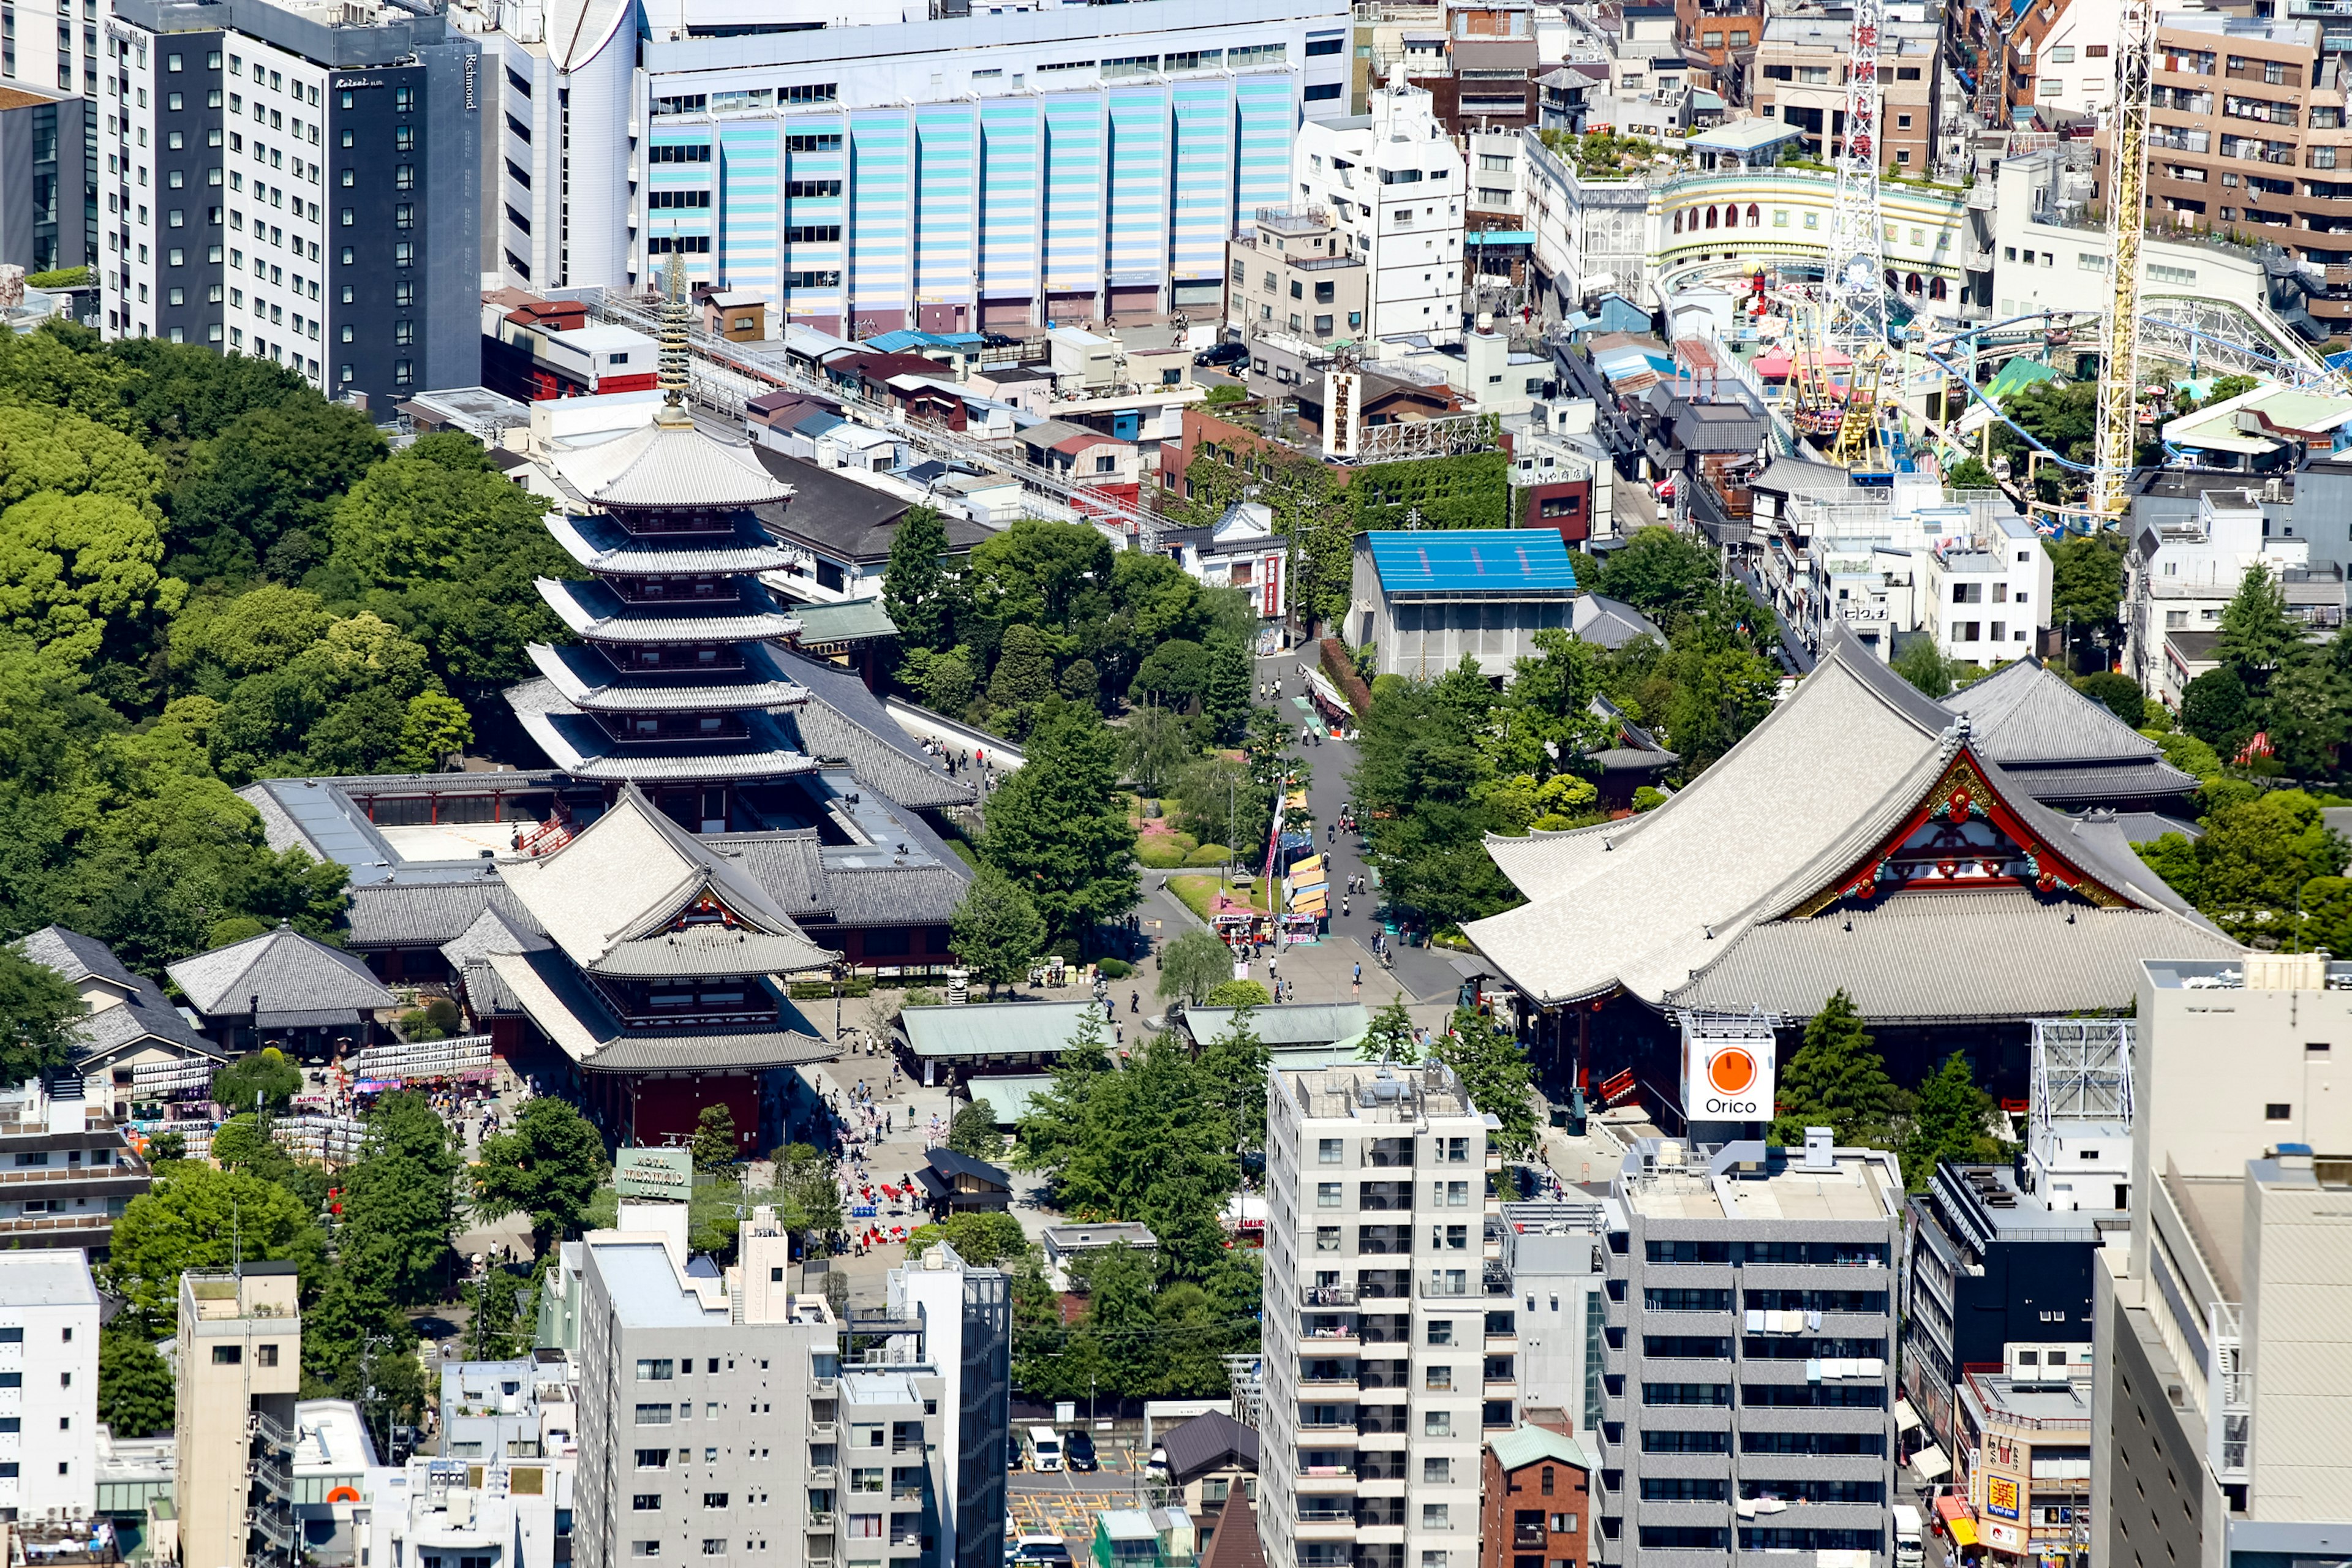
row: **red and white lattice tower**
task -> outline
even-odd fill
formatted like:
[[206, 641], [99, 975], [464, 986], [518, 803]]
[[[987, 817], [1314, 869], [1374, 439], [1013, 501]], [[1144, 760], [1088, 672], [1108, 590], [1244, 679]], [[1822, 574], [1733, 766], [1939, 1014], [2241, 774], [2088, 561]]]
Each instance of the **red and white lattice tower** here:
[[1882, 353], [1888, 333], [1879, 165], [1884, 153], [1878, 143], [1882, 100], [1878, 64], [1884, 16], [1883, 0], [1853, 0], [1845, 99], [1843, 150], [1836, 161], [1837, 184], [1824, 272], [1825, 312], [1830, 343], [1860, 360]]

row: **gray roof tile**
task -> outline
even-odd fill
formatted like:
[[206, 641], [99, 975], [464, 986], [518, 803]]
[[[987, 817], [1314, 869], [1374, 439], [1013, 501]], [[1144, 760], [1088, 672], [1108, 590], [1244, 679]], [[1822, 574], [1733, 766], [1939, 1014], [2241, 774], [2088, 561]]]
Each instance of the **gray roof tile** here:
[[478, 879], [414, 883], [394, 882], [367, 884], [352, 887], [347, 917], [349, 942], [358, 949], [436, 947], [460, 937], [489, 909], [527, 926], [529, 916], [486, 864], [484, 876]]
[[73, 985], [93, 978], [130, 991], [136, 991], [142, 983], [102, 942], [53, 923], [26, 935], [12, 945], [27, 959], [49, 968]]
[[282, 924], [276, 930], [170, 964], [166, 972], [196, 1010], [207, 1017], [247, 1016], [254, 994], [260, 996], [262, 1020], [296, 1027], [351, 1020], [358, 1014], [394, 1005], [394, 999], [358, 957], [309, 938]]

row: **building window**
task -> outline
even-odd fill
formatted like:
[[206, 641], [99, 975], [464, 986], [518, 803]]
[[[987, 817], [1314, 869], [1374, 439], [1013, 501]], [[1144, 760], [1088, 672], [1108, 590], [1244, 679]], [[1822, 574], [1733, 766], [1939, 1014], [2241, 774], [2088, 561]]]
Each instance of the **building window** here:
[[2265, 1120], [2269, 1121], [2286, 1121], [2292, 1120], [2292, 1110], [2291, 1104], [2279, 1102], [2268, 1102], [2265, 1110]]

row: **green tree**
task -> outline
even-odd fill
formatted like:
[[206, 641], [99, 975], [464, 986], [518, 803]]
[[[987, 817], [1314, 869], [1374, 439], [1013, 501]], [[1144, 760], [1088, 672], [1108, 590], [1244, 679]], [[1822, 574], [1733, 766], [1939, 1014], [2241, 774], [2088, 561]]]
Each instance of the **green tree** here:
[[180, 1276], [186, 1271], [226, 1271], [234, 1261], [293, 1260], [307, 1279], [315, 1279], [323, 1258], [323, 1239], [302, 1201], [280, 1185], [246, 1175], [185, 1161], [158, 1177], [148, 1192], [132, 1198], [114, 1223], [102, 1279], [108, 1289], [126, 1301], [126, 1328], [151, 1333], [168, 1332], [175, 1320]]
[[2300, 640], [2300, 629], [2288, 614], [2283, 585], [2264, 563], [2257, 562], [2246, 567], [2237, 592], [2223, 610], [2216, 653], [2222, 664], [2233, 668], [2251, 691], [2263, 691], [2289, 652]]
[[1053, 694], [1054, 671], [1050, 648], [1043, 634], [1034, 626], [1024, 623], [1005, 628], [1000, 654], [989, 685], [989, 702], [1004, 719], [1005, 725], [1017, 736], [1030, 730], [1039, 703]]
[[1004, 1158], [1004, 1140], [998, 1129], [994, 1109], [988, 1101], [975, 1100], [958, 1110], [950, 1121], [946, 1144], [950, 1150], [972, 1158], [999, 1163]]
[[73, 410], [44, 402], [0, 403], [0, 508], [10, 508], [43, 491], [63, 496], [94, 495], [121, 500], [152, 518], [163, 475], [163, 463], [134, 440]]
[[399, 761], [404, 768], [416, 772], [436, 772], [472, 743], [475, 735], [465, 706], [444, 694], [427, 690], [409, 699], [403, 717]]
[[1160, 973], [1156, 994], [1161, 999], [1181, 998], [1190, 1005], [1200, 1005], [1215, 987], [1230, 980], [1233, 960], [1230, 950], [1209, 931], [1195, 928], [1184, 931], [1170, 942], [1160, 953]]
[[1192, 747], [1182, 725], [1170, 711], [1154, 706], [1137, 710], [1123, 722], [1122, 763], [1124, 776], [1141, 795], [1154, 799], [1165, 795], [1192, 757]]
[[1841, 987], [1807, 1025], [1801, 1047], [1781, 1068], [1777, 1089], [1780, 1110], [1772, 1126], [1773, 1142], [1785, 1146], [1801, 1145], [1806, 1127], [1829, 1126], [1840, 1146], [1886, 1147], [1892, 1140], [1891, 1122], [1899, 1096], [1849, 994]]
[[98, 1415], [116, 1439], [163, 1436], [174, 1430], [175, 1386], [172, 1371], [150, 1340], [132, 1331], [110, 1325], [101, 1331], [99, 1370]]
[[1100, 696], [1101, 674], [1092, 658], [1079, 658], [1067, 666], [1057, 679], [1055, 690], [1067, 701], [1090, 705], [1097, 704]]
[[1623, 600], [1652, 616], [1666, 616], [1692, 604], [1719, 576], [1720, 567], [1714, 552], [1704, 544], [1663, 525], [1637, 529], [1622, 548], [1610, 554], [1597, 588], [1605, 595]]
[[2303, 889], [2313, 878], [2340, 875], [2348, 858], [2345, 839], [2326, 827], [2316, 801], [2300, 790], [2275, 791], [2210, 812], [2201, 822], [2206, 833], [2196, 842], [2196, 907], [2239, 941], [2292, 939], [2297, 923], [2296, 904]]
[[302, 1090], [303, 1079], [300, 1068], [274, 1046], [241, 1057], [213, 1073], [211, 1094], [215, 1103], [232, 1108], [253, 1106], [258, 1094], [268, 1110], [283, 1112], [293, 1095]]
[[1900, 1152], [1907, 1189], [1915, 1193], [1926, 1190], [1940, 1160], [1974, 1164], [2000, 1160], [2001, 1145], [1990, 1132], [1994, 1108], [1991, 1098], [1976, 1085], [1969, 1058], [1956, 1051], [1923, 1083], [1917, 1093], [1910, 1133]]
[[1253, 1152], [1264, 1149], [1266, 1116], [1266, 1082], [1271, 1053], [1255, 1028], [1255, 1007], [1265, 1002], [1265, 992], [1259, 986], [1256, 999], [1230, 1004], [1236, 1009], [1223, 1029], [1199, 1047], [1197, 1062], [1211, 1103], [1224, 1115], [1237, 1146]]
[[2332, 954], [2352, 953], [2352, 879], [2336, 874], [2314, 878], [2305, 883], [2300, 894], [2297, 914], [2290, 936], [2291, 950], [2300, 952], [2325, 951]]
[[341, 1175], [344, 1224], [340, 1245], [344, 1254], [363, 1253], [383, 1274], [382, 1283], [394, 1301], [413, 1307], [437, 1299], [460, 1216], [457, 1184], [464, 1163], [446, 1126], [425, 1096], [410, 1090], [382, 1095], [367, 1114], [358, 1158]]
[[790, 1233], [802, 1237], [805, 1257], [825, 1257], [825, 1239], [842, 1227], [840, 1194], [831, 1156], [813, 1144], [789, 1144], [772, 1151], [770, 1157], [775, 1173], [775, 1185], [761, 1197], [775, 1207], [780, 1224]]
[[990, 999], [994, 1000], [999, 986], [1014, 984], [1026, 975], [1030, 963], [1045, 950], [1046, 930], [1034, 900], [992, 864], [982, 863], [950, 917], [951, 949], [959, 963], [987, 985]]
[[530, 1273], [520, 1266], [490, 1266], [464, 1292], [472, 1315], [465, 1338], [467, 1356], [475, 1360], [511, 1360], [530, 1354], [537, 1325], [521, 1311]]
[[2196, 844], [2183, 834], [2168, 831], [2155, 840], [2132, 845], [2135, 854], [2178, 895], [2193, 905], [2199, 903], [2200, 889]]
[[952, 1215], [943, 1223], [920, 1226], [909, 1236], [907, 1249], [909, 1259], [917, 1257], [935, 1242], [945, 1241], [967, 1264], [976, 1268], [997, 1268], [1022, 1258], [1030, 1247], [1018, 1218], [1006, 1214], [968, 1212]]
[[2074, 684], [2085, 695], [2105, 707], [2127, 726], [2137, 730], [2146, 718], [2147, 700], [2137, 683], [2129, 677], [2115, 671], [2100, 671], [2076, 679]]
[[484, 1141], [470, 1173], [474, 1190], [473, 1212], [479, 1218], [491, 1221], [512, 1213], [529, 1217], [535, 1255], [544, 1256], [552, 1244], [576, 1232], [588, 1203], [609, 1169], [601, 1136], [568, 1102], [545, 1097], [530, 1100], [517, 1116], [511, 1129]]
[[2124, 541], [2120, 530], [2102, 530], [2088, 535], [2072, 535], [2042, 541], [2053, 565], [2052, 616], [2053, 623], [2070, 629], [2077, 641], [2105, 633], [2111, 643], [2120, 635], [2120, 614], [2124, 580]]
[[996, 790], [987, 805], [980, 856], [1027, 892], [1053, 938], [1081, 937], [1092, 925], [1126, 913], [1138, 900], [1139, 884], [1134, 858], [1136, 834], [1118, 791], [1118, 741], [1095, 710], [1048, 699], [1027, 745], [1024, 763]]
[[1235, 1008], [1258, 1006], [1270, 1005], [1273, 999], [1265, 985], [1255, 980], [1232, 980], [1228, 979], [1214, 986], [1202, 1000], [1202, 1005], [1213, 1008]]
[[1957, 678], [1953, 662], [1944, 658], [1931, 635], [1922, 633], [1912, 637], [1893, 658], [1891, 668], [1911, 684], [1928, 696], [1939, 699], [1949, 694]]
[[2337, 766], [2337, 750], [2352, 729], [2352, 678], [2324, 656], [2298, 651], [2275, 673], [2268, 690], [2266, 731], [2279, 763], [2294, 773], [2307, 777], [2332, 773]]
[[739, 1137], [731, 1110], [723, 1103], [707, 1105], [701, 1109], [690, 1144], [695, 1171], [704, 1173], [728, 1172], [740, 1162]]
[[1208, 643], [1202, 697], [1202, 711], [1208, 721], [1211, 739], [1221, 746], [1237, 743], [1242, 738], [1253, 703], [1254, 672], [1249, 647], [1235, 639], [1219, 638]]
[[86, 1012], [79, 994], [55, 972], [25, 957], [15, 947], [0, 947], [0, 1085], [14, 1087], [37, 1077], [62, 1069], [73, 1055], [77, 1024]]
[[1955, 489], [1993, 489], [1998, 488], [1999, 481], [1993, 472], [1976, 458], [1968, 456], [1952, 465], [1946, 474], [1946, 483]]
[[909, 509], [894, 532], [884, 576], [885, 606], [904, 647], [941, 651], [953, 644], [955, 580], [947, 564], [950, 543], [944, 518], [932, 508], [919, 506]]
[[1026, 1170], [1050, 1170], [1069, 1157], [1082, 1142], [1084, 1126], [1097, 1081], [1111, 1071], [1105, 1021], [1098, 1008], [1082, 1008], [1075, 1031], [1050, 1066], [1051, 1085], [1030, 1099], [1026, 1112], [1017, 1125], [1013, 1163]]
[[1370, 1026], [1357, 1051], [1360, 1059], [1370, 1062], [1390, 1062], [1411, 1065], [1418, 1060], [1413, 1025], [1401, 991], [1393, 993], [1391, 1000], [1370, 1016]]
[[386, 454], [384, 440], [358, 409], [319, 400], [293, 400], [280, 405], [251, 409], [228, 424], [215, 438], [194, 444], [169, 501], [175, 575], [240, 581], [266, 574], [284, 579], [297, 578], [326, 557], [334, 502]]
[[1152, 700], [1181, 710], [1202, 695], [1208, 678], [1208, 652], [1200, 643], [1182, 637], [1158, 643], [1142, 659], [1130, 684], [1129, 700], [1138, 702]]
[[1474, 1107], [1497, 1119], [1500, 1128], [1489, 1134], [1489, 1147], [1509, 1159], [1522, 1155], [1534, 1146], [1538, 1129], [1529, 1068], [1517, 1039], [1492, 1021], [1469, 1009], [1456, 1009], [1448, 1032], [1432, 1042], [1429, 1058], [1453, 1069]]
[[1499, 763], [1492, 744], [1497, 700], [1472, 659], [1432, 682], [1384, 680], [1361, 724], [1356, 765], [1349, 776], [1350, 795], [1366, 824], [1370, 852], [1390, 902], [1441, 929], [1499, 911], [1518, 899], [1485, 849], [1485, 836], [1508, 826], [1509, 813], [1494, 799]]
[[2177, 731], [2160, 733], [2141, 731], [2156, 741], [2166, 762], [2200, 781], [2220, 774], [2222, 767], [2221, 758], [2210, 744], [2193, 735]]
[[971, 707], [977, 690], [977, 678], [969, 648], [958, 647], [930, 662], [925, 675], [922, 693], [925, 702], [936, 710], [950, 715], [961, 715]]
[[0, 625], [67, 660], [84, 663], [107, 651], [118, 658], [143, 658], [154, 633], [184, 600], [185, 584], [161, 573], [163, 542], [152, 516], [121, 497], [97, 493], [68, 494], [43, 490], [0, 511]]

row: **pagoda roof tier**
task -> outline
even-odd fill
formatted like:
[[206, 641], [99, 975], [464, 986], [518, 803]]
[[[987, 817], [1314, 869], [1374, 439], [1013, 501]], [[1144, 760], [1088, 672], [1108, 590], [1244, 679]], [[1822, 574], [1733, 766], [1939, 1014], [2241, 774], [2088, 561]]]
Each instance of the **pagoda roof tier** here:
[[541, 577], [535, 581], [542, 598], [574, 634], [589, 641], [619, 644], [690, 644], [746, 641], [790, 637], [800, 629], [797, 619], [776, 609], [766, 590], [746, 578], [741, 609], [731, 613], [684, 614], [688, 605], [656, 605], [627, 602], [602, 581], [578, 582]]
[[583, 566], [596, 574], [618, 575], [677, 575], [750, 574], [783, 569], [798, 553], [776, 543], [748, 517], [737, 516], [728, 528], [699, 534], [635, 534], [607, 515], [555, 514], [547, 519], [547, 527], [558, 543]]
[[1910, 687], [1840, 626], [1798, 689], [1723, 758], [1651, 813], [1570, 831], [1486, 839], [1487, 852], [1530, 902], [1464, 928], [1473, 945], [1525, 994], [1548, 1006], [1627, 992], [1652, 1006], [1813, 1013], [1843, 984], [1873, 1019], [1871, 971], [1897, 949], [1873, 933], [1902, 929], [1905, 974], [1899, 995], [1881, 985], [1886, 1021], [2008, 1018], [2128, 1005], [2137, 971], [2131, 956], [2230, 956], [2242, 951], [2140, 863], [2033, 800], [2029, 787], [1977, 746], [1969, 723]]
[[724, 441], [685, 418], [656, 418], [654, 423], [610, 440], [555, 453], [550, 462], [560, 486], [587, 505], [612, 508], [725, 510], [787, 500], [793, 488], [771, 476], [745, 444]]
[[799, 973], [825, 967], [840, 955], [812, 942], [760, 883], [667, 816], [633, 786], [624, 790], [612, 806], [560, 848], [543, 858], [499, 863], [499, 874], [512, 894], [571, 963], [590, 973], [623, 980]]
[[725, 783], [777, 778], [817, 770], [819, 763], [798, 749], [796, 734], [764, 710], [751, 710], [744, 714], [749, 734], [736, 741], [625, 743], [614, 740], [600, 721], [572, 705], [551, 681], [541, 679], [509, 688], [504, 695], [519, 721], [557, 768], [578, 778], [601, 781]]
[[593, 646], [529, 644], [525, 649], [536, 667], [569, 704], [585, 713], [724, 711], [789, 707], [806, 701], [810, 693], [779, 668], [763, 642], [743, 645], [744, 668], [715, 673], [698, 679], [676, 672], [638, 674], [617, 668]]
[[2007, 666], [1940, 700], [1948, 712], [1969, 714], [1978, 746], [2036, 799], [2051, 805], [2184, 795], [2198, 787], [2198, 780], [2166, 762], [2158, 743], [2131, 728], [2105, 706], [2032, 658]]
[[495, 953], [484, 960], [539, 1029], [584, 1071], [597, 1073], [749, 1072], [835, 1059], [840, 1053], [787, 1000], [773, 998], [777, 1012], [773, 1022], [718, 1027], [685, 1023], [673, 1029], [626, 1026], [583, 976], [557, 952]]

